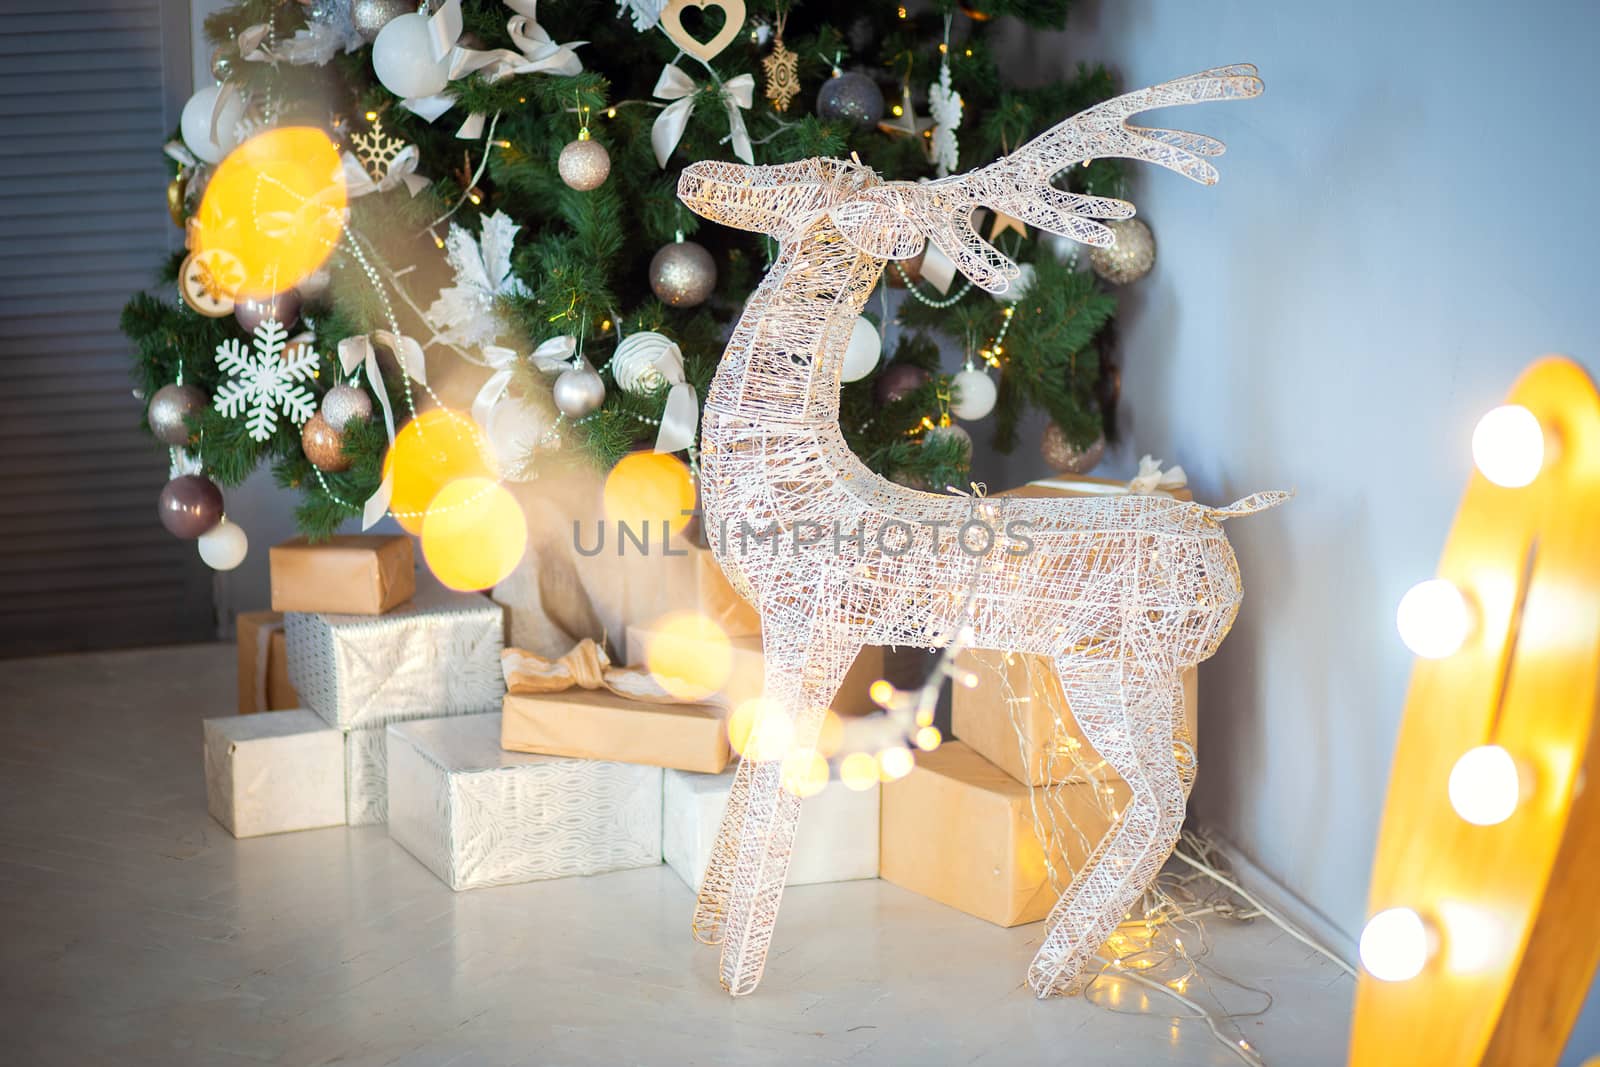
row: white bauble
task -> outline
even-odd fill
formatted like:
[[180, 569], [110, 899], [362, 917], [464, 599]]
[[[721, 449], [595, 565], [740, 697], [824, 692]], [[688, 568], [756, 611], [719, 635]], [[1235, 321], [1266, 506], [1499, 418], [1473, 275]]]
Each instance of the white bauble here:
[[618, 344], [611, 361], [612, 373], [619, 387], [625, 392], [632, 394], [650, 394], [666, 384], [682, 380], [683, 372], [681, 351], [676, 343], [664, 335], [653, 331], [640, 331], [627, 336]]
[[1036, 273], [1034, 265], [1030, 263], [1019, 264], [1019, 276], [1011, 281], [1009, 287], [1004, 291], [994, 294], [995, 299], [1003, 303], [1015, 303], [1024, 297], [1035, 281]]
[[881, 351], [881, 338], [870, 320], [863, 316], [858, 317], [853, 327], [851, 337], [843, 360], [842, 377], [843, 382], [852, 382], [867, 377], [877, 366]]
[[449, 59], [434, 60], [427, 16], [418, 12], [393, 18], [380, 31], [373, 45], [372, 60], [375, 74], [386, 89], [400, 97], [411, 98], [431, 96], [444, 90], [448, 83]]
[[212, 86], [198, 91], [187, 102], [181, 112], [180, 127], [183, 142], [196, 157], [207, 163], [217, 164], [237, 143], [237, 126], [244, 115], [244, 99], [239, 93], [233, 93], [224, 105], [216, 123], [217, 140], [211, 138], [212, 118], [222, 86]]
[[245, 559], [248, 548], [248, 539], [243, 529], [224, 518], [217, 525], [196, 540], [200, 557], [211, 568], [218, 571], [229, 571], [235, 568]]
[[1078, 270], [1088, 270], [1088, 246], [1065, 236], [1045, 231], [1040, 231], [1040, 238], [1046, 247], [1059, 262], [1072, 264]]
[[997, 384], [984, 371], [976, 369], [965, 369], [955, 375], [952, 382], [954, 388], [950, 406], [950, 413], [961, 420], [970, 421], [984, 418], [994, 410], [997, 397]]
[[527, 481], [535, 475], [533, 457], [554, 421], [554, 415], [547, 406], [530, 399], [507, 396], [498, 402], [489, 415], [484, 429], [487, 443], [499, 476], [505, 481]]

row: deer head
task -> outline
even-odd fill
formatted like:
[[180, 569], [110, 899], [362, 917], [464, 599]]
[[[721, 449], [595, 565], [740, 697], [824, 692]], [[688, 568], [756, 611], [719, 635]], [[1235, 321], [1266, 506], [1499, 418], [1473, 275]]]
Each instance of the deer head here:
[[1113, 98], [1062, 122], [996, 162], [966, 173], [925, 183], [885, 182], [867, 166], [851, 161], [816, 159], [761, 167], [706, 160], [688, 166], [679, 179], [679, 198], [691, 209], [715, 222], [768, 234], [785, 244], [825, 215], [850, 247], [883, 261], [911, 258], [931, 241], [977, 285], [993, 293], [1004, 292], [1019, 272], [1017, 265], [978, 235], [971, 220], [980, 205], [1006, 213], [1034, 226], [1086, 244], [1105, 246], [1114, 242], [1112, 232], [1096, 220], [1130, 218], [1135, 210], [1127, 201], [1069, 193], [1054, 186], [1053, 177], [1074, 164], [1101, 157], [1136, 158], [1171, 169], [1205, 185], [1217, 181], [1217, 171], [1207, 160], [1225, 151], [1222, 142], [1193, 132], [1131, 126], [1127, 118], [1153, 108], [1260, 95], [1263, 86], [1252, 65], [1220, 67]]

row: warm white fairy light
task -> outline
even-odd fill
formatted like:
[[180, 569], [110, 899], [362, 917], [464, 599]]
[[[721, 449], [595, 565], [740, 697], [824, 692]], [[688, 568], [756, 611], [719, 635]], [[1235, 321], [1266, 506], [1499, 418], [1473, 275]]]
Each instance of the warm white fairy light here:
[[1450, 656], [1460, 648], [1472, 631], [1474, 620], [1471, 606], [1458, 587], [1446, 579], [1430, 579], [1413, 586], [1403, 597], [1397, 608], [1396, 623], [1402, 641], [1417, 656], [1434, 660]]
[[1469, 750], [1456, 761], [1448, 780], [1448, 794], [1451, 805], [1458, 815], [1469, 823], [1482, 826], [1496, 825], [1510, 819], [1521, 797], [1521, 782], [1517, 764], [1508, 750], [1498, 745], [1484, 745]]
[[1471, 446], [1475, 464], [1486, 479], [1501, 487], [1518, 488], [1530, 484], [1538, 475], [1545, 457], [1545, 444], [1543, 430], [1536, 416], [1526, 407], [1514, 404], [1497, 407], [1484, 414], [1474, 429]]
[[1434, 936], [1426, 922], [1418, 912], [1408, 907], [1395, 907], [1378, 912], [1369, 919], [1360, 936], [1359, 951], [1362, 964], [1370, 975], [1382, 981], [1397, 982], [1410, 980], [1422, 972], [1432, 954]]

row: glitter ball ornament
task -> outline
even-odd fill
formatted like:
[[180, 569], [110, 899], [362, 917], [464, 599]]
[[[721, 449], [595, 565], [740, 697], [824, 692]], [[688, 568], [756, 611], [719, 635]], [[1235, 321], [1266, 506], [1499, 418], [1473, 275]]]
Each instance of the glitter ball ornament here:
[[846, 121], [861, 127], [875, 127], [884, 114], [884, 98], [876, 83], [864, 74], [855, 72], [841, 73], [836, 70], [834, 75], [823, 83], [817, 98], [817, 115], [825, 120]]
[[215, 79], [219, 82], [226, 82], [233, 72], [234, 63], [237, 53], [226, 47], [218, 47], [211, 53], [210, 62], [210, 69]]
[[375, 40], [382, 29], [396, 17], [417, 12], [417, 4], [408, 0], [354, 0], [350, 4], [350, 17], [356, 32], [364, 41], [371, 42]]
[[559, 411], [569, 419], [575, 420], [583, 418], [599, 408], [604, 402], [606, 394], [604, 382], [587, 360], [580, 358], [577, 365], [562, 372], [557, 378], [552, 389], [552, 397]]
[[332, 387], [322, 399], [319, 415], [336, 432], [342, 433], [350, 420], [370, 418], [373, 410], [372, 400], [364, 389], [352, 385], [343, 384]]
[[565, 184], [578, 191], [588, 191], [599, 187], [609, 175], [611, 164], [608, 152], [603, 145], [591, 139], [585, 130], [577, 139], [567, 144], [561, 151], [558, 161], [558, 171]]
[[953, 390], [950, 411], [957, 418], [969, 421], [984, 418], [994, 409], [997, 398], [997, 384], [984, 371], [969, 367], [956, 374], [952, 380]]
[[183, 539], [195, 539], [213, 529], [222, 520], [223, 500], [220, 489], [209, 479], [197, 473], [175, 477], [165, 485], [158, 499], [158, 514], [163, 525], [172, 534]]
[[197, 545], [200, 557], [212, 570], [227, 571], [235, 569], [244, 559], [248, 550], [248, 539], [244, 530], [224, 517], [215, 527], [198, 538]]
[[915, 365], [904, 363], [896, 363], [886, 367], [875, 383], [875, 396], [880, 404], [889, 404], [900, 400], [926, 383], [931, 377], [928, 371]]
[[345, 455], [343, 434], [332, 427], [319, 411], [308, 420], [301, 429], [302, 450], [313, 466], [326, 473], [337, 473], [349, 469], [352, 461]]
[[1121, 285], [1137, 280], [1149, 272], [1155, 261], [1155, 244], [1152, 232], [1144, 222], [1137, 218], [1105, 221], [1104, 225], [1114, 233], [1116, 240], [1110, 247], [1091, 247], [1089, 254], [1090, 264], [1095, 274], [1110, 283]]
[[286, 331], [292, 331], [298, 319], [302, 303], [301, 294], [295, 289], [289, 289], [265, 298], [240, 300], [234, 306], [234, 317], [242, 329], [248, 334], [253, 334], [256, 328], [266, 319], [275, 319]]
[[652, 259], [649, 270], [650, 285], [656, 296], [664, 302], [675, 307], [694, 307], [704, 302], [714, 289], [717, 277], [716, 265], [710, 254], [703, 246], [691, 241], [679, 241], [662, 247]]
[[159, 389], [151, 399], [147, 412], [147, 418], [154, 437], [173, 448], [187, 445], [191, 436], [186, 420], [188, 416], [196, 414], [207, 406], [209, 400], [205, 393], [197, 387], [189, 384], [169, 384]]
[[1041, 437], [1040, 454], [1050, 467], [1060, 473], [1088, 473], [1102, 460], [1107, 443], [1102, 435], [1096, 438], [1094, 442], [1082, 449], [1073, 446], [1057, 424], [1051, 422]]
[[959, 443], [961, 452], [964, 458], [970, 462], [973, 444], [970, 434], [963, 428], [958, 425], [951, 424], [933, 428], [924, 435], [924, 445], [943, 441], [954, 440]]

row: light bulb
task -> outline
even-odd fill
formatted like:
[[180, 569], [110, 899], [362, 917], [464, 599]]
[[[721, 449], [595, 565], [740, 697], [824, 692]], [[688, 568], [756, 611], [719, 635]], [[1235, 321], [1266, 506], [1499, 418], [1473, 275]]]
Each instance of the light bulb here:
[[1511, 816], [1520, 800], [1521, 791], [1517, 763], [1506, 749], [1497, 745], [1486, 745], [1470, 749], [1457, 760], [1448, 778], [1448, 794], [1452, 807], [1461, 818], [1474, 825], [1487, 826], [1499, 824]]
[[1360, 936], [1359, 953], [1363, 966], [1375, 979], [1392, 982], [1406, 981], [1420, 974], [1434, 948], [1434, 935], [1422, 917], [1414, 909], [1397, 906], [1377, 913], [1369, 919]]
[[1454, 584], [1445, 579], [1432, 579], [1416, 584], [1404, 596], [1397, 607], [1396, 624], [1402, 641], [1417, 656], [1432, 659], [1447, 657], [1459, 649], [1471, 631], [1473, 624], [1473, 612], [1466, 599]]
[[1545, 445], [1542, 428], [1536, 416], [1526, 407], [1519, 405], [1504, 405], [1488, 411], [1477, 423], [1472, 436], [1472, 454], [1476, 465], [1485, 478], [1501, 487], [1516, 488], [1528, 485], [1537, 477], [1544, 459]]

